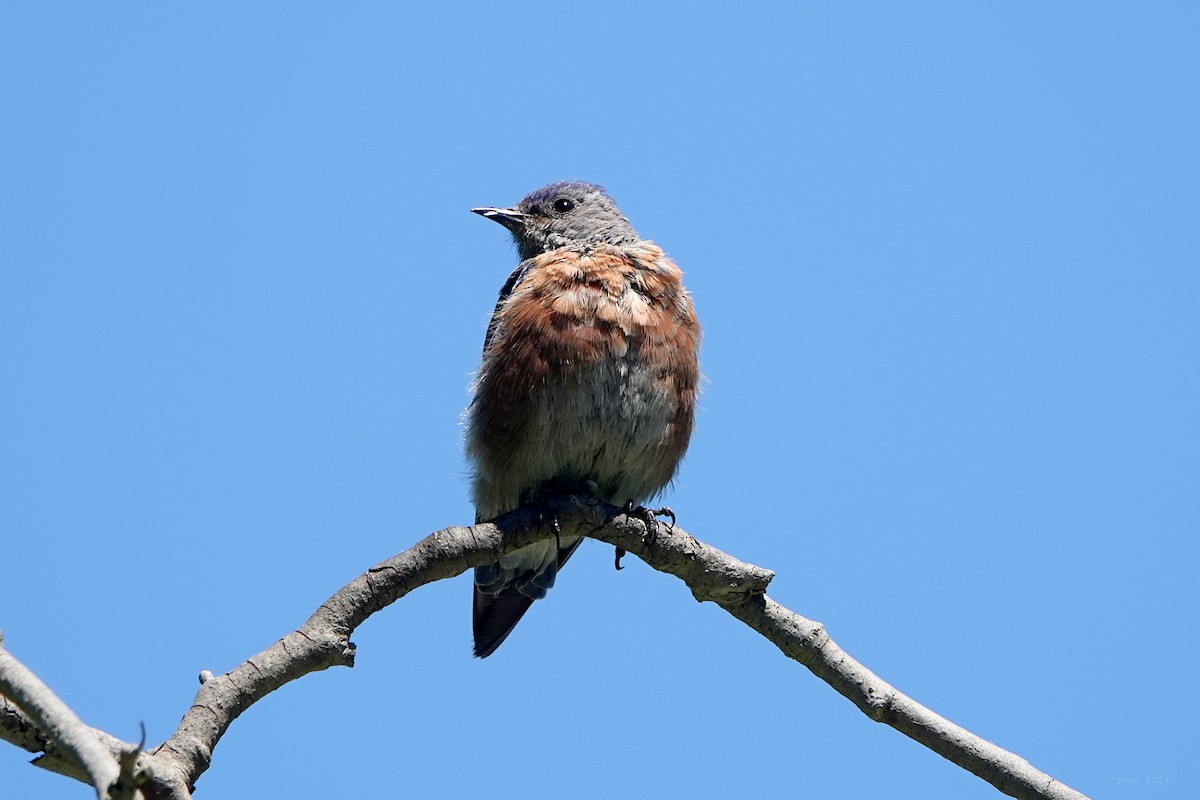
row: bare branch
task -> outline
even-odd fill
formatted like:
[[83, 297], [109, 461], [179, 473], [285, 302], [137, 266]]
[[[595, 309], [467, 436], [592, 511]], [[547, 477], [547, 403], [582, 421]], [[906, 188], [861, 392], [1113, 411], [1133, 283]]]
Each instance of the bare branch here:
[[[988, 782], [1006, 794], [1025, 800], [1086, 800], [1085, 796], [1033, 767], [1028, 761], [974, 734], [944, 718], [895, 689], [850, 656], [829, 637], [823, 625], [792, 612], [765, 595], [764, 590], [773, 573], [742, 562], [691, 537], [678, 527], [655, 536], [649, 546], [641, 539], [645, 529], [640, 519], [618, 516], [602, 529], [588, 534], [636, 554], [654, 569], [672, 574], [684, 581], [699, 601], [712, 600], [777, 646], [786, 656], [804, 665], [875, 721], [885, 723]], [[582, 526], [596, 523], [594, 517]]]
[[146, 772], [138, 769], [137, 758], [141, 746], [123, 745], [115, 755], [105, 740], [98, 736], [98, 732], [86, 725], [35, 675], [4, 648], [0, 638], [0, 691], [5, 697], [4, 708], [13, 707], [11, 717], [18, 725], [33, 724], [46, 736], [45, 745], [51, 744], [81, 768], [87, 780], [95, 789], [99, 800], [125, 800], [141, 796], [137, 789], [149, 777]]
[[[502, 554], [555, 534], [555, 522], [560, 533], [589, 536], [635, 554], [652, 567], [680, 578], [699, 601], [712, 601], [771, 641], [788, 657], [798, 661], [848, 699], [873, 720], [886, 723], [1013, 797], [1042, 800], [1086, 800], [1083, 795], [1035, 769], [1028, 762], [944, 719], [891, 687], [848, 655], [831, 640], [821, 625], [785, 609], [764, 594], [772, 572], [740, 561], [698, 541], [678, 527], [659, 525], [652, 533], [640, 517], [587, 497], [565, 497], [506, 513], [491, 523], [438, 530], [402, 553], [368, 570], [335, 593], [298, 629], [222, 676], [201, 672], [201, 687], [174, 735], [145, 755], [155, 775], [144, 788], [147, 798], [190, 799], [190, 788], [211, 763], [212, 751], [232, 721], [255, 702], [291, 680], [333, 666], [353, 666], [355, 650], [348, 637], [365, 619], [418, 587], [496, 560]], [[44, 741], [28, 730], [28, 720], [0, 705], [0, 735], [27, 748]], [[120, 751], [107, 741], [107, 752]]]
[[892, 727], [988, 782], [1004, 793], [1019, 798], [1065, 800], [1085, 800], [1085, 796], [1036, 769], [1026, 760], [958, 726], [896, 690], [854, 659], [829, 638], [822, 625], [796, 614], [764, 595], [739, 604], [721, 604], [725, 610], [764, 636], [790, 658], [799, 662], [853, 703], [867, 716]]
[[[0, 738], [32, 753], [41, 752], [52, 746], [47, 736], [38, 729], [37, 725], [8, 698], [0, 694]], [[78, 779], [85, 780], [86, 776], [81, 773]]]

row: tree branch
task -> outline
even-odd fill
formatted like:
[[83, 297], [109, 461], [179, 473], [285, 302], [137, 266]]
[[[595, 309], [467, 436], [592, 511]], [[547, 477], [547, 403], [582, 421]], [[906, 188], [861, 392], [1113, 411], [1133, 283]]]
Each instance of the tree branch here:
[[[884, 722], [1012, 796], [1029, 800], [1086, 800], [1083, 795], [1040, 772], [1023, 759], [951, 723], [888, 685], [834, 644], [821, 625], [784, 608], [764, 594], [773, 572], [745, 563], [700, 542], [678, 527], [660, 524], [651, 536], [643, 519], [588, 497], [562, 497], [550, 502], [524, 507], [486, 523], [468, 527], [450, 527], [433, 533], [409, 549], [368, 570], [332, 595], [301, 627], [224, 675], [201, 672], [201, 687], [173, 736], [143, 756], [154, 775], [143, 788], [146, 798], [184, 800], [210, 763], [213, 749], [233, 720], [258, 700], [293, 679], [333, 666], [353, 666], [355, 648], [348, 637], [363, 621], [416, 588], [494, 561], [502, 554], [555, 534], [554, 520], [560, 533], [593, 537], [635, 554], [655, 569], [679, 577], [698, 600], [715, 602], [832, 686], [874, 721]], [[46, 740], [29, 732], [29, 717], [0, 704], [0, 736], [33, 752], [46, 746]], [[24, 704], [0, 687], [30, 718], [37, 719]], [[111, 741], [103, 742], [109, 754], [120, 748]]]
[[[107, 741], [101, 738], [95, 730], [86, 725], [33, 673], [5, 649], [0, 637], [0, 691], [4, 696], [5, 722], [11, 720], [24, 731], [23, 741], [39, 740], [42, 747], [51, 745], [75, 763], [96, 791], [99, 800], [128, 800], [141, 795], [137, 788], [150, 776], [136, 764], [141, 745], [125, 745], [112, 752]], [[35, 726], [47, 738], [31, 737], [29, 725]]]

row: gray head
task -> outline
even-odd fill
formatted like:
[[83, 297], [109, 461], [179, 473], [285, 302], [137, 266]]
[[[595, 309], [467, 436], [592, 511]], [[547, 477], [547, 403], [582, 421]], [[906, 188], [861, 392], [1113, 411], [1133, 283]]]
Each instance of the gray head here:
[[522, 260], [565, 246], [606, 243], [616, 245], [633, 244], [639, 240], [638, 235], [602, 187], [578, 181], [560, 181], [534, 191], [513, 208], [479, 207], [470, 210], [504, 225], [512, 233]]

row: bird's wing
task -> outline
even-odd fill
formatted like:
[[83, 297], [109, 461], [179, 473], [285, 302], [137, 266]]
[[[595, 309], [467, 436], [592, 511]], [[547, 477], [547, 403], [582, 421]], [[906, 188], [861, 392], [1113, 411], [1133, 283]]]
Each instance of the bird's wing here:
[[502, 287], [494, 310], [486, 332], [483, 348], [483, 352], [486, 353], [491, 342], [500, 316], [500, 312], [505, 302], [512, 294], [516, 286], [529, 270], [532, 265], [532, 260], [527, 260], [520, 263], [510, 275]]

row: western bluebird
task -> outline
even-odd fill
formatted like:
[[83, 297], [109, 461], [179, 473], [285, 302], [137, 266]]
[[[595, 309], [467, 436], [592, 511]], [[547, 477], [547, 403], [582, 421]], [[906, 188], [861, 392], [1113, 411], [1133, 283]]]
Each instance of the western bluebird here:
[[[690, 441], [697, 393], [700, 328], [679, 268], [653, 243], [642, 240], [601, 186], [563, 181], [538, 189], [512, 208], [476, 208], [471, 210], [504, 226], [513, 234], [521, 261], [504, 284], [485, 337], [482, 361], [467, 414], [466, 451], [473, 463], [473, 495], [477, 522], [488, 520], [550, 492], [589, 492], [612, 504], [643, 503], [659, 493], [672, 479]], [[473, 620], [475, 656], [484, 658], [496, 650], [530, 606], [553, 586], [557, 572], [582, 541], [575, 536], [562, 536], [512, 551], [495, 563], [475, 570]]]

